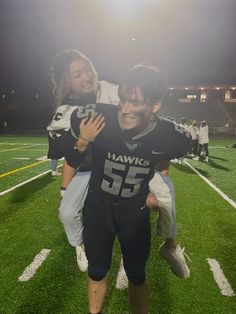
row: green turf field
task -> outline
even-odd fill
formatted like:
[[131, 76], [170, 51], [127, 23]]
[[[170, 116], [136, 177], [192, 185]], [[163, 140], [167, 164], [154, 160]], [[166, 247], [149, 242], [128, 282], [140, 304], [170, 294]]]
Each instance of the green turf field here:
[[[68, 245], [61, 223], [58, 218], [59, 194], [60, 177], [52, 177], [50, 172], [7, 193], [0, 196], [0, 314], [48, 313], [73, 314], [87, 314], [86, 275], [78, 271], [74, 249]], [[150, 314], [236, 314], [236, 296], [229, 297], [222, 295], [207, 262], [207, 258], [217, 259], [234, 292], [236, 291], [236, 209], [226, 201], [186, 165], [172, 164], [170, 175], [175, 184], [179, 243], [184, 246], [191, 260], [188, 264], [191, 270], [191, 279], [181, 280], [173, 275], [166, 264], [157, 254], [158, 248], [162, 240], [155, 235], [155, 213], [151, 213], [153, 230], [152, 250], [147, 268], [150, 290]], [[37, 159], [47, 155], [47, 137], [10, 137], [0, 137], [0, 193], [50, 169], [50, 161]], [[188, 162], [213, 183], [234, 202], [236, 202], [236, 149], [226, 149], [224, 146], [236, 140], [211, 140], [209, 163], [188, 160]], [[120, 291], [115, 288], [116, 275], [119, 264], [119, 249], [116, 242], [112, 266], [109, 276], [110, 286], [105, 305], [105, 314], [129, 314], [128, 295], [126, 290]], [[43, 248], [52, 250], [32, 279], [26, 282], [19, 282], [18, 278], [35, 257]]]

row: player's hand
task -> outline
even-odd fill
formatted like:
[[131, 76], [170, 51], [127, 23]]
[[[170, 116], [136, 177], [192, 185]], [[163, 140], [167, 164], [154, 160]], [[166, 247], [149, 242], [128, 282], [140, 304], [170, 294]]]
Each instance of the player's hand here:
[[86, 118], [81, 121], [80, 126], [80, 135], [81, 139], [87, 140], [88, 142], [89, 143], [94, 141], [99, 133], [101, 132], [105, 125], [105, 119], [101, 114], [93, 113], [90, 118]]
[[156, 197], [153, 193], [150, 192], [147, 197], [146, 202], [146, 204], [148, 208], [153, 210], [155, 211], [159, 211], [159, 205], [158, 201]]

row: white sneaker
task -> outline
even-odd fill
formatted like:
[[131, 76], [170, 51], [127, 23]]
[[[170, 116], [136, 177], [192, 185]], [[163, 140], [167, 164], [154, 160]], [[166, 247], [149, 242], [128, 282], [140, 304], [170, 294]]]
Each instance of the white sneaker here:
[[204, 161], [207, 162], [209, 161], [207, 156]]
[[191, 159], [194, 159], [192, 160], [199, 161], [199, 156], [197, 156]]
[[120, 265], [117, 276], [116, 280], [116, 284], [115, 286], [116, 288], [121, 290], [124, 289], [128, 288], [128, 280], [123, 264], [123, 260], [121, 257]]
[[81, 272], [86, 272], [88, 267], [88, 263], [87, 258], [85, 252], [85, 250], [83, 246], [79, 245], [80, 246], [76, 246], [77, 263], [79, 268]]
[[52, 172], [52, 176], [60, 176], [62, 174], [60, 172], [56, 171], [52, 171], [51, 174]]
[[160, 247], [159, 250], [159, 255], [165, 259], [168, 262], [173, 273], [177, 276], [185, 279], [190, 277], [190, 271], [186, 263], [184, 255], [187, 256], [184, 252], [184, 248], [181, 249], [180, 245], [176, 245], [178, 246], [174, 249], [167, 248], [164, 242]]

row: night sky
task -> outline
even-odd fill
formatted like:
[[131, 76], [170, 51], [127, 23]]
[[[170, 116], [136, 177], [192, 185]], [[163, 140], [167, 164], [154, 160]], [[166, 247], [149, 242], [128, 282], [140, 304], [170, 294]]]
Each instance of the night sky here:
[[78, 48], [92, 60], [99, 74], [100, 79], [105, 79], [114, 82], [118, 82], [124, 72], [132, 65], [143, 61], [149, 61], [162, 69], [166, 72], [170, 84], [205, 84], [236, 83], [236, 0], [230, 0], [64, 0], [0, 0], [0, 36], [1, 40], [0, 79], [0, 94], [8, 93], [13, 89], [17, 92], [32, 94], [46, 95], [50, 93], [51, 85], [48, 74], [53, 58], [60, 50], [68, 48]]

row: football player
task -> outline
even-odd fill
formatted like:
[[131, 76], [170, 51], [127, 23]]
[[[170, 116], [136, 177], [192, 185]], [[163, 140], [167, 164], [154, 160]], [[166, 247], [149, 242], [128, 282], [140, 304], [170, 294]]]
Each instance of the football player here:
[[[52, 69], [52, 79], [54, 86], [54, 91], [56, 110], [54, 117], [48, 128], [50, 136], [48, 157], [57, 159], [63, 157], [68, 146], [73, 146], [74, 140], [70, 135], [70, 117], [72, 112], [79, 106], [85, 116], [92, 112], [88, 105], [96, 101], [117, 105], [119, 101], [117, 91], [117, 86], [104, 81], [97, 81], [97, 75], [93, 66], [90, 60], [80, 52], [76, 50], [64, 50], [55, 59]], [[82, 232], [81, 210], [83, 206], [87, 193], [90, 174], [90, 162], [87, 161], [80, 165], [78, 172], [64, 161], [63, 176], [61, 187], [61, 194], [63, 197], [60, 208], [60, 216], [66, 232], [69, 243], [76, 248], [78, 266], [82, 272], [87, 270], [87, 260], [84, 251]], [[189, 271], [186, 264], [182, 262], [183, 256], [175, 241], [176, 231], [174, 196], [172, 185], [169, 178], [163, 179], [163, 174], [167, 176], [168, 163], [165, 163], [164, 169], [161, 174], [161, 168], [155, 174], [150, 184], [150, 189], [159, 199], [158, 206], [156, 198], [152, 195], [148, 196], [147, 202], [150, 207], [160, 208], [159, 216], [157, 226], [157, 233], [161, 236], [166, 238], [165, 244], [160, 247], [159, 253], [163, 257], [162, 252], [167, 253], [165, 257], [170, 264], [173, 271], [176, 275], [186, 279], [189, 275]], [[127, 279], [121, 262], [121, 266], [118, 273], [116, 285], [117, 288], [127, 288]]]
[[[150, 232], [149, 209], [146, 205], [146, 200], [149, 193], [149, 181], [153, 176], [156, 166], [162, 165], [173, 158], [178, 158], [186, 154], [190, 143], [189, 134], [174, 123], [157, 117], [163, 95], [166, 90], [166, 82], [162, 74], [152, 66], [139, 65], [133, 68], [125, 77], [119, 86], [118, 92], [120, 99], [119, 107], [109, 106], [105, 104], [90, 104], [88, 108], [97, 113], [84, 120], [84, 110], [79, 108], [74, 111], [71, 116], [72, 133], [76, 138], [75, 147], [79, 152], [77, 156], [72, 150], [67, 152], [66, 158], [69, 165], [75, 167], [85, 158], [88, 147], [91, 147], [92, 155], [92, 167], [88, 195], [85, 203], [83, 219], [84, 227], [83, 236], [88, 263], [88, 289], [89, 309], [90, 313], [101, 313], [107, 288], [106, 275], [110, 267], [114, 240], [117, 236], [120, 243], [124, 263], [124, 267], [129, 280], [129, 294], [132, 313], [148, 313], [148, 291], [145, 273], [145, 267], [150, 251]], [[161, 248], [163, 257], [169, 260], [169, 250], [164, 244]], [[178, 253], [179, 246], [173, 249], [174, 254], [181, 255], [182, 251]], [[150, 186], [156, 188], [155, 183], [160, 184], [160, 178]], [[184, 258], [180, 261], [185, 263]], [[159, 166], [162, 171], [163, 166]], [[165, 180], [164, 175], [161, 180]], [[171, 192], [171, 187], [167, 193]]]

